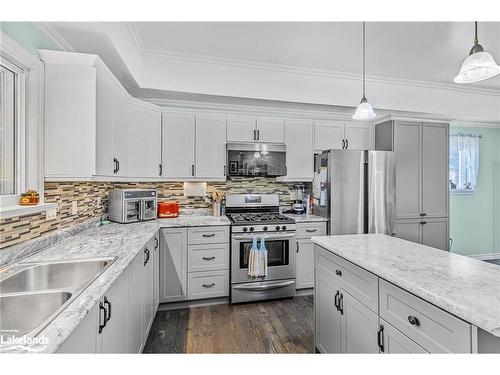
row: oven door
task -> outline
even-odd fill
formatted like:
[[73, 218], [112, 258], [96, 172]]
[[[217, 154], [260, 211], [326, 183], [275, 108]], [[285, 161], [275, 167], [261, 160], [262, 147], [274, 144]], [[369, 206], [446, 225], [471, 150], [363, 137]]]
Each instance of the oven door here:
[[[231, 260], [231, 284], [255, 281], [259, 281], [288, 279], [295, 278], [295, 267], [296, 239], [294, 232], [271, 234], [232, 234]], [[260, 246], [260, 239], [264, 235], [266, 248], [268, 251], [268, 273], [267, 277], [255, 278], [248, 276], [248, 265], [249, 255], [252, 244], [252, 237], [256, 235]]]

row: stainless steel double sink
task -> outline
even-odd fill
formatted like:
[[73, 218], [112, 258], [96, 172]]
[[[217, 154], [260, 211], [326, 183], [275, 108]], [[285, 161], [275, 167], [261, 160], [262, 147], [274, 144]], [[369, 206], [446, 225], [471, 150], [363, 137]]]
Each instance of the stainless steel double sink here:
[[116, 259], [107, 257], [80, 260], [49, 262], [24, 262], [18, 263], [0, 273], [0, 334], [11, 335], [18, 337], [26, 335], [35, 336], [42, 330], [84, 290], [106, 270]]

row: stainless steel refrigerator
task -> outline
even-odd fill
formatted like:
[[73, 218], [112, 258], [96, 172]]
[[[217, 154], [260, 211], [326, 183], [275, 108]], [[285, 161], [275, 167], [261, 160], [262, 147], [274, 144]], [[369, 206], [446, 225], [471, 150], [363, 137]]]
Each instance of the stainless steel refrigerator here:
[[330, 150], [315, 156], [315, 175], [313, 183], [313, 213], [329, 218], [329, 234], [382, 233], [392, 235], [394, 231], [395, 205], [395, 152], [356, 150]]

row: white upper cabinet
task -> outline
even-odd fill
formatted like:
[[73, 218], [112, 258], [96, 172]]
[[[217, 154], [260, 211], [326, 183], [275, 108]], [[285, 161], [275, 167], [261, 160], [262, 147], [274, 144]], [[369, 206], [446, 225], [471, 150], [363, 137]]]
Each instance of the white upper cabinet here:
[[242, 116], [229, 116], [227, 119], [227, 142], [252, 142], [256, 141], [256, 118], [252, 117]]
[[314, 162], [313, 141], [313, 126], [312, 121], [304, 120], [287, 120], [286, 123], [285, 135], [286, 153], [287, 174], [284, 180], [294, 181], [311, 181], [313, 177]]
[[314, 147], [316, 151], [322, 151], [332, 149], [342, 149], [344, 140], [344, 123], [337, 121], [315, 121], [314, 130]]
[[319, 120], [315, 122], [314, 148], [316, 152], [332, 149], [351, 149], [368, 150], [373, 149], [373, 124], [369, 123], [332, 121], [328, 120]]
[[272, 118], [257, 118], [256, 137], [256, 141], [260, 142], [273, 143], [283, 143], [285, 135], [285, 125], [284, 120], [280, 119]]
[[[113, 129], [113, 139], [112, 143], [113, 157], [113, 161], [115, 165], [115, 168], [113, 172], [115, 176], [127, 176], [129, 167], [128, 162], [129, 155], [128, 152], [128, 131], [129, 115], [128, 96], [122, 95], [120, 93], [116, 93], [113, 97], [113, 121], [111, 125]], [[109, 126], [109, 124], [102, 124], [102, 126]]]
[[203, 115], [196, 115], [195, 142], [195, 176], [198, 178], [217, 178], [221, 179], [225, 178], [226, 170], [226, 121], [225, 116], [213, 115]]
[[162, 156], [163, 176], [169, 178], [193, 178], [195, 170], [194, 146], [195, 140], [195, 114], [175, 113], [171, 113], [164, 113], [162, 117]]
[[161, 114], [157, 109], [133, 98], [129, 103], [128, 118], [128, 134], [127, 138], [128, 146], [128, 162], [127, 175], [131, 177], [158, 178], [162, 175], [161, 158]]

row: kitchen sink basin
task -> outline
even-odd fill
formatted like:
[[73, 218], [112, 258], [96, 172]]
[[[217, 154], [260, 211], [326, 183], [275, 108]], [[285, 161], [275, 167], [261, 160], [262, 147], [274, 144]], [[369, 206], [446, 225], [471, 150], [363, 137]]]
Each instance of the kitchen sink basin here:
[[40, 263], [20, 266], [20, 270], [0, 281], [0, 294], [52, 289], [61, 289], [65, 288], [78, 289], [94, 279], [107, 268], [114, 259], [106, 259], [64, 262]]
[[72, 297], [72, 293], [68, 291], [45, 291], [47, 292], [28, 293], [0, 296], [0, 331], [5, 335], [12, 335], [18, 337], [31, 333], [42, 326], [44, 322], [48, 322]]

